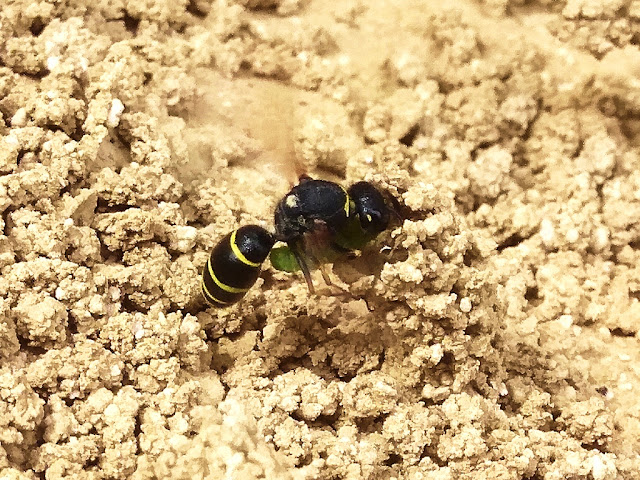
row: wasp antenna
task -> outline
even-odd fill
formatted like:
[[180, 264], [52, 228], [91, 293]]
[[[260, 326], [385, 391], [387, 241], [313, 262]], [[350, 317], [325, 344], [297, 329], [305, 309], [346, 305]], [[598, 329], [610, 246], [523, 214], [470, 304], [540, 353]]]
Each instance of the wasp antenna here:
[[402, 213], [403, 208], [397, 198], [389, 192], [385, 190], [384, 193], [385, 201], [390, 204], [391, 208], [388, 209], [395, 219], [397, 220], [398, 224], [402, 224], [405, 217]]

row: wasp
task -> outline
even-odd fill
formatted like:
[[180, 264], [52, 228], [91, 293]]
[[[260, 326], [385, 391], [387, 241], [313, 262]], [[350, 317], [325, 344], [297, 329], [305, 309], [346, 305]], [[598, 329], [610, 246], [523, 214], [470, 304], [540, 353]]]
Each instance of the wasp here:
[[[240, 301], [258, 278], [262, 265], [268, 256], [274, 269], [286, 272], [302, 272], [310, 292], [314, 292], [310, 271], [317, 268], [325, 275], [321, 267], [327, 263], [332, 263], [350, 252], [360, 250], [388, 228], [392, 216], [396, 211], [393, 201], [372, 184], [364, 181], [357, 182], [346, 189], [337, 183], [302, 175], [298, 184], [291, 189], [276, 206], [274, 217], [275, 232], [272, 234], [260, 226], [252, 225], [243, 226], [222, 238], [213, 250], [204, 268], [202, 278], [202, 289], [205, 299], [215, 307], [225, 307]], [[284, 245], [274, 247], [277, 241]]]
[[[265, 151], [278, 152], [273, 160], [283, 172], [290, 171], [290, 177], [298, 183], [276, 204], [273, 233], [257, 225], [242, 226], [222, 238], [213, 249], [203, 271], [201, 284], [204, 297], [212, 306], [225, 307], [241, 300], [258, 279], [262, 267], [268, 256], [274, 269], [286, 272], [302, 272], [311, 294], [314, 290], [310, 272], [315, 269], [320, 269], [326, 282], [331, 283], [321, 266], [334, 262], [348, 253], [360, 250], [388, 227], [393, 214], [398, 217], [397, 200], [368, 182], [356, 182], [347, 189], [335, 182], [312, 178], [302, 172], [295, 151], [292, 120], [295, 116], [295, 95], [290, 88], [270, 82], [251, 82], [244, 94], [238, 91], [223, 97], [244, 99], [231, 110], [243, 114], [233, 122], [247, 125], [251, 135], [263, 145]], [[205, 109], [209, 111], [219, 111], [218, 107]]]

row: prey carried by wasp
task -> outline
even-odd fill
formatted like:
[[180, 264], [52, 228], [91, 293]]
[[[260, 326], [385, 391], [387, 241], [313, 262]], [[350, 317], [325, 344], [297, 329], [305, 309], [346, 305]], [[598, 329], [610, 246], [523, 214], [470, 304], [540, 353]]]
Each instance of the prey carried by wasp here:
[[210, 304], [217, 307], [225, 307], [240, 301], [258, 278], [263, 264], [268, 257], [274, 269], [286, 272], [302, 271], [310, 292], [314, 291], [311, 275], [311, 270], [320, 269], [327, 282], [329, 280], [321, 266], [336, 261], [352, 252], [360, 250], [388, 228], [392, 217], [397, 217], [397, 201], [390, 195], [368, 182], [360, 181], [346, 188], [335, 182], [311, 178], [297, 170], [299, 182], [276, 204], [274, 215], [274, 228], [273, 233], [258, 225], [245, 225], [224, 236], [214, 248], [204, 268], [201, 281], [203, 295]]

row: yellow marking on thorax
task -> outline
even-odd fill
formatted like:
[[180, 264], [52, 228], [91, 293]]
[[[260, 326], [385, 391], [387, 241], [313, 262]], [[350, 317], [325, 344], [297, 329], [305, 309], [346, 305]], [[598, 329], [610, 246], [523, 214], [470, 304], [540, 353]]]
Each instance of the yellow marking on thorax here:
[[347, 218], [349, 217], [350, 213], [350, 208], [351, 200], [347, 191], [344, 187], [340, 186], [344, 192], [346, 197], [345, 201], [344, 210]]
[[212, 268], [210, 258], [207, 262], [207, 266], [209, 274], [213, 280], [216, 285], [221, 289], [227, 292], [232, 293], [243, 293], [249, 290], [248, 289], [238, 288], [226, 285], [217, 278]]
[[260, 267], [261, 264], [259, 263], [252, 262], [245, 257], [238, 247], [236, 243], [236, 236], [237, 230], [234, 230], [230, 238], [230, 242], [231, 248], [234, 254], [241, 262], [249, 266], [256, 268]]
[[292, 208], [297, 207], [298, 205], [298, 199], [296, 195], [292, 194], [289, 194], [285, 199], [285, 203], [287, 207]]

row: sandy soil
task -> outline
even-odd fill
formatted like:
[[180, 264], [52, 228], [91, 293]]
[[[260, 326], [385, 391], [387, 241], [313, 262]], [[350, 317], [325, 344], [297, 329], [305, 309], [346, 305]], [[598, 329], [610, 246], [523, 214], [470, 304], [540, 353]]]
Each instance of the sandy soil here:
[[[327, 0], [112, 0], [107, 2], [4, 0], [0, 16], [0, 479], [136, 479], [599, 480], [640, 478], [640, 10], [639, 0], [486, 0], [479, 2]], [[241, 224], [257, 223], [271, 229], [273, 210], [300, 166], [313, 175], [348, 184], [365, 178], [387, 189], [402, 203], [406, 218], [357, 258], [335, 264], [330, 275], [347, 294], [315, 277], [318, 293], [310, 296], [300, 275], [285, 275], [269, 266], [244, 301], [226, 310], [208, 309], [199, 296], [199, 273], [217, 239]]]

